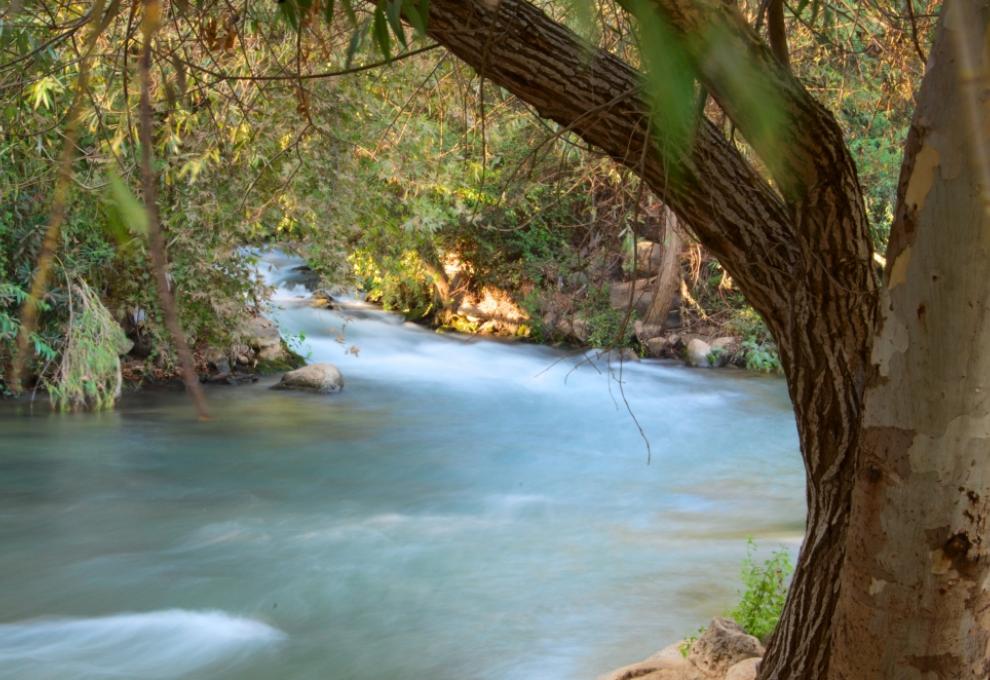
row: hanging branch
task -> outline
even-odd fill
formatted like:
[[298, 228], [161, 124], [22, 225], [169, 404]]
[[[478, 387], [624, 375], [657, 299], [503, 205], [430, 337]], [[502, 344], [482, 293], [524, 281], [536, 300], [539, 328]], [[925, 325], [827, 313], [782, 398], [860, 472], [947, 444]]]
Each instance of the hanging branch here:
[[166, 327], [178, 355], [183, 382], [194, 404], [199, 418], [204, 421], [209, 417], [205, 397], [196, 372], [192, 355], [179, 320], [174, 297], [170, 288], [167, 273], [166, 243], [161, 228], [157, 199], [157, 177], [154, 170], [152, 150], [153, 138], [150, 88], [151, 74], [151, 42], [160, 22], [161, 8], [159, 0], [145, 0], [143, 17], [141, 25], [143, 41], [139, 72], [141, 80], [140, 85], [139, 136], [141, 152], [141, 173], [145, 206], [148, 220], [148, 250], [159, 299]]

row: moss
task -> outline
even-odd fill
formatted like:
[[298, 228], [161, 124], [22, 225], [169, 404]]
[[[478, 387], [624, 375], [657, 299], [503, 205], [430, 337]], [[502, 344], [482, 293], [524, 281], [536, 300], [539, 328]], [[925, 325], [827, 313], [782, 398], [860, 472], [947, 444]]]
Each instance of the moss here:
[[292, 370], [307, 364], [305, 358], [287, 346], [283, 343], [283, 349], [287, 355], [283, 359], [265, 360], [259, 359], [255, 367], [255, 371], [261, 375], [268, 375]]

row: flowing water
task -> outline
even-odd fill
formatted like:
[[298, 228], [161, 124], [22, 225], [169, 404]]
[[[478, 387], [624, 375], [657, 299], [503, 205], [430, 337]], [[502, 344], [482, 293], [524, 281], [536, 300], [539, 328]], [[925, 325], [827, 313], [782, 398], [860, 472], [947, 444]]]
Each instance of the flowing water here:
[[[115, 413], [53, 416], [44, 405], [5, 404], [0, 416], [0, 678], [65, 680], [107, 678], [547, 680], [588, 678], [641, 658], [690, 632], [733, 602], [747, 535], [765, 549], [797, 546], [803, 521], [803, 484], [793, 421], [783, 381], [731, 371], [701, 371], [654, 361], [619, 364], [540, 347], [436, 334], [356, 302], [343, 311], [315, 310], [292, 282], [292, 258], [267, 254], [261, 267], [277, 289], [271, 314], [286, 335], [306, 334], [302, 348], [312, 361], [333, 361], [346, 376], [341, 394], [322, 396], [268, 390], [274, 378], [246, 387], [208, 389], [214, 419], [196, 423], [181, 392], [154, 388], [128, 395]], [[635, 414], [652, 449], [649, 455], [629, 409]]]

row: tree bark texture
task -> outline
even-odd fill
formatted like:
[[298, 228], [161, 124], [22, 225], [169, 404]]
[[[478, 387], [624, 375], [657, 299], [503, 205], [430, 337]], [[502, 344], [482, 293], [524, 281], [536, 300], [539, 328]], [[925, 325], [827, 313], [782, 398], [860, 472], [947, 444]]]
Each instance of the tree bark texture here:
[[661, 257], [655, 290], [649, 307], [644, 318], [644, 324], [660, 327], [664, 324], [673, 305], [674, 299], [680, 288], [682, 278], [681, 267], [681, 256], [684, 245], [677, 223], [677, 217], [668, 213], [664, 221]]
[[888, 258], [889, 270], [883, 297], [882, 320], [873, 348], [877, 371], [867, 387], [861, 457], [858, 463], [846, 562], [842, 575], [831, 676], [848, 680], [881, 678], [974, 680], [990, 678], [990, 549], [987, 520], [990, 515], [990, 212], [986, 138], [990, 125], [990, 68], [985, 51], [990, 20], [990, 1], [958, 0], [948, 3], [919, 98], [900, 184], [899, 209]]

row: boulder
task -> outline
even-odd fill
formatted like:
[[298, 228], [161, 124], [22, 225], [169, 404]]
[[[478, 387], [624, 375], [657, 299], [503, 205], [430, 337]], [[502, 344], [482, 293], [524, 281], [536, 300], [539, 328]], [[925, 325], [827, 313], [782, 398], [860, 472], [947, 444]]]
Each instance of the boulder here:
[[639, 663], [629, 665], [601, 676], [597, 680], [707, 680], [701, 672], [683, 656], [680, 650], [681, 642], [669, 646]]
[[736, 623], [728, 619], [716, 617], [702, 635], [692, 646], [687, 659], [708, 675], [715, 678], [724, 678], [730, 669], [744, 660], [763, 656], [765, 650], [758, 639], [748, 634]]
[[686, 361], [690, 366], [707, 368], [712, 366], [709, 356], [712, 350], [710, 345], [701, 339], [693, 338], [688, 342], [686, 350]]
[[247, 345], [257, 353], [257, 357], [263, 361], [285, 361], [289, 355], [283, 344], [279, 331], [275, 324], [266, 318], [259, 316], [249, 318], [240, 325], [240, 335], [244, 337]]
[[318, 363], [305, 366], [288, 372], [283, 375], [279, 383], [273, 386], [273, 389], [279, 389], [309, 391], [326, 394], [337, 392], [343, 389], [344, 382], [341, 373], [334, 365], [327, 363]]
[[739, 353], [741, 346], [737, 338], [729, 336], [716, 338], [711, 344], [711, 350], [717, 366], [725, 366], [732, 362], [735, 356]]
[[725, 680], [756, 680], [761, 659], [762, 658], [752, 657], [739, 662], [730, 667], [725, 677]]
[[633, 309], [641, 316], [645, 315], [652, 300], [655, 277], [649, 277], [627, 282], [612, 282], [609, 292], [610, 298], [610, 304], [613, 309], [624, 310], [628, 308], [630, 303], [630, 296], [632, 296]]

